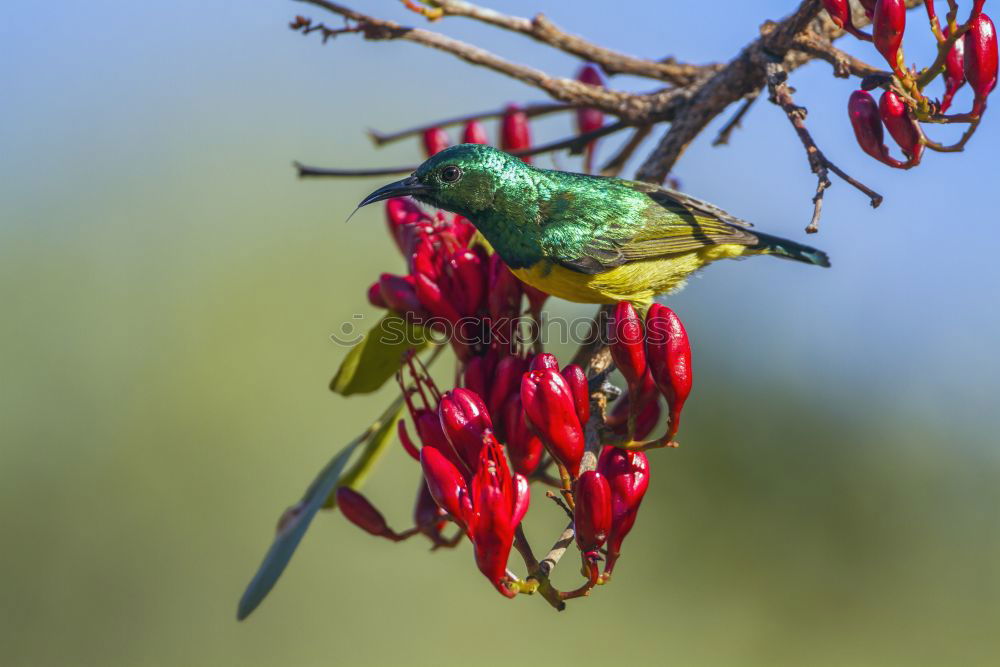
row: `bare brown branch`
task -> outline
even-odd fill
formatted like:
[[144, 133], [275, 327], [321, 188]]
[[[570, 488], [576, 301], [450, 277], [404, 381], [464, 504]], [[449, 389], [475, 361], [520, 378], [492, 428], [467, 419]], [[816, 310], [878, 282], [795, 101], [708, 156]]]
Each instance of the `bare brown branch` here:
[[693, 65], [675, 62], [672, 58], [658, 61], [630, 56], [604, 47], [562, 30], [541, 13], [531, 19], [508, 15], [461, 0], [432, 0], [431, 5], [442, 10], [444, 16], [462, 16], [522, 34], [585, 60], [596, 62], [607, 74], [630, 74], [662, 80], [678, 86], [688, 85], [719, 68], [719, 64]]
[[770, 101], [782, 108], [795, 130], [806, 152], [811, 171], [816, 175], [818, 180], [816, 192], [813, 198], [814, 210], [810, 223], [806, 228], [807, 233], [817, 233], [825, 190], [832, 185], [827, 172], [832, 171], [844, 180], [868, 196], [873, 207], [878, 207], [882, 201], [882, 196], [850, 176], [826, 158], [813, 139], [805, 125], [806, 109], [795, 104], [790, 90], [787, 84], [787, 72], [782, 64], [778, 61], [767, 64], [766, 72]]
[[431, 31], [404, 26], [391, 21], [376, 18], [327, 0], [296, 0], [320, 7], [357, 23], [358, 31], [370, 40], [386, 40], [401, 39], [444, 51], [472, 64], [482, 66], [513, 78], [544, 91], [554, 98], [576, 107], [593, 107], [629, 122], [645, 122], [650, 118], [667, 121], [672, 114], [676, 95], [674, 89], [645, 94], [632, 94], [589, 85], [571, 79], [551, 76], [540, 70], [529, 66], [513, 63], [474, 45]]

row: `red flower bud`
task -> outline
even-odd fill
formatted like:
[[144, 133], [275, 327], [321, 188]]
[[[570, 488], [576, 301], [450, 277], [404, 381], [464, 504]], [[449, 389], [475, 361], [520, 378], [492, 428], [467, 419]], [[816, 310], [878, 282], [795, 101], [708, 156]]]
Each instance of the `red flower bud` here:
[[403, 250], [402, 239], [402, 231], [405, 226], [416, 223], [425, 218], [424, 212], [408, 197], [386, 199], [385, 207], [388, 230], [399, 248]]
[[445, 296], [440, 286], [429, 276], [424, 273], [415, 273], [413, 277], [415, 290], [418, 298], [423, 307], [435, 317], [441, 317], [454, 324], [462, 317], [452, 304], [450, 299]]
[[521, 293], [521, 283], [510, 271], [498, 254], [494, 253], [490, 258], [488, 287], [488, 308], [490, 316], [495, 320], [514, 319], [520, 315]]
[[647, 362], [645, 353], [644, 338], [642, 322], [631, 303], [623, 300], [617, 304], [609, 321], [609, 333], [610, 352], [618, 368], [628, 384], [631, 391], [639, 386], [646, 372]]
[[[579, 108], [576, 112], [576, 121], [578, 134], [584, 134], [598, 130], [603, 126], [604, 116], [600, 110], [593, 108]], [[604, 84], [601, 74], [593, 64], [587, 64], [582, 67], [577, 76], [577, 81], [598, 87], [603, 88]], [[593, 165], [593, 155], [597, 140], [592, 140], [586, 146], [585, 153], [584, 172], [591, 173]]]
[[648, 461], [645, 454], [639, 451], [628, 451], [613, 447], [605, 447], [598, 462], [597, 470], [606, 478], [611, 494], [612, 519], [607, 544], [607, 558], [605, 573], [611, 573], [619, 556], [623, 541], [634, 525], [638, 510], [649, 483], [649, 472]]
[[874, 99], [867, 91], [857, 90], [852, 93], [849, 100], [849, 116], [858, 143], [864, 151], [879, 161], [894, 167], [901, 167], [902, 163], [889, 156], [888, 150], [884, 144], [884, 133], [877, 104]]
[[513, 542], [515, 529], [527, 511], [530, 498], [527, 480], [519, 475], [512, 477], [507, 466], [501, 445], [488, 433], [483, 440], [477, 472], [471, 483], [473, 507], [469, 515], [468, 534], [473, 543], [476, 563], [482, 573], [493, 583], [497, 590], [507, 597], [514, 597], [515, 593], [504, 584], [506, 577], [506, 565]]
[[874, 14], [872, 18], [873, 34], [873, 42], [876, 48], [883, 56], [894, 71], [899, 71], [899, 62], [898, 57], [905, 27], [906, 15], [907, 8], [904, 0], [878, 0], [875, 4]]
[[346, 486], [337, 488], [336, 495], [337, 504], [346, 518], [353, 523], [367, 532], [375, 536], [385, 537], [393, 535], [381, 513], [361, 494]]
[[388, 308], [388, 307], [381, 294], [381, 284], [377, 281], [368, 288], [367, 297], [370, 304], [378, 308]]
[[420, 532], [430, 539], [436, 545], [442, 545], [445, 541], [441, 533], [446, 524], [446, 513], [437, 504], [431, 495], [425, 480], [421, 477], [413, 514], [414, 522]]
[[493, 372], [492, 363], [493, 359], [492, 355], [484, 355], [471, 358], [466, 362], [463, 374], [463, 386], [468, 389], [476, 393], [486, 401], [490, 395], [488, 387], [492, 382]]
[[445, 393], [441, 399], [438, 410], [442, 430], [460, 459], [465, 463], [469, 471], [474, 472], [478, 463], [485, 431], [492, 431], [492, 421], [485, 405], [480, 397], [468, 389], [459, 388]]
[[447, 261], [445, 266], [449, 281], [449, 291], [453, 297], [453, 301], [461, 313], [468, 316], [476, 315], [482, 307], [486, 293], [486, 272], [482, 261], [478, 254], [468, 249], [455, 252]]
[[847, 25], [852, 25], [851, 15], [851, 11], [848, 0], [823, 0], [823, 5], [833, 22], [839, 27], [843, 28]]
[[882, 95], [879, 102], [879, 108], [882, 122], [893, 138], [907, 156], [911, 165], [918, 164], [924, 147], [921, 139], [921, 132], [916, 120], [912, 118], [903, 99], [892, 90], [887, 90]]
[[[861, 31], [854, 25], [849, 0], [823, 0], [823, 4], [834, 23], [839, 27], [843, 28], [847, 32], [865, 41], [871, 41], [871, 36]], [[869, 3], [874, 7], [874, 0]], [[871, 18], [872, 12], [867, 14]]]
[[484, 126], [479, 121], [471, 121], [464, 126], [462, 142], [468, 143], [489, 145], [489, 139]]
[[[661, 405], [654, 385], [654, 391], [649, 400], [644, 400], [636, 418], [635, 429], [632, 437], [639, 441], [645, 440], [651, 433], [660, 419], [661, 413]], [[627, 422], [630, 406], [630, 398], [626, 397], [615, 403], [608, 420], [613, 432], [620, 435], [628, 435]], [[646, 375], [650, 378], [649, 382], [652, 384], [651, 376]]]
[[[518, 356], [512, 355], [505, 355], [497, 364], [493, 377], [493, 384], [488, 408], [491, 415], [500, 415], [511, 394], [519, 393], [521, 380], [526, 368], [526, 360]], [[506, 437], [506, 433], [499, 431]]]
[[572, 394], [577, 415], [582, 426], [585, 426], [589, 420], [590, 412], [590, 402], [588, 382], [582, 367], [576, 364], [569, 364], [563, 369], [561, 373], [569, 386]]
[[502, 414], [503, 420], [506, 446], [513, 468], [516, 472], [526, 476], [534, 473], [540, 462], [544, 449], [542, 442], [530, 428], [526, 420], [519, 392], [509, 397]]
[[646, 323], [646, 349], [650, 372], [657, 386], [667, 401], [670, 422], [667, 439], [672, 439], [677, 433], [681, 411], [692, 387], [691, 350], [686, 332], [679, 318], [672, 310], [661, 304], [654, 303], [648, 313]]
[[554, 354], [548, 353], [540, 353], [533, 357], [529, 365], [529, 370], [559, 369], [558, 361]]
[[[507, 108], [501, 120], [501, 149], [508, 152], [515, 152], [529, 149], [531, 145], [530, 133], [528, 117], [518, 105], [510, 104]], [[531, 163], [531, 158], [526, 156], [521, 158], [526, 163]]]
[[451, 142], [446, 132], [440, 128], [435, 127], [425, 131], [423, 135], [423, 145], [426, 157], [430, 157], [450, 146]]
[[963, 38], [964, 42], [964, 70], [966, 78], [975, 95], [972, 114], [981, 115], [985, 109], [986, 99], [997, 83], [998, 65], [998, 45], [994, 24], [986, 14], [980, 14], [973, 22], [972, 26]]
[[[940, 105], [940, 112], [944, 113], [950, 106], [955, 94], [965, 83], [964, 60], [964, 37], [957, 40], [947, 54], [945, 65], [944, 80], [946, 89]], [[945, 35], [949, 35], [949, 30], [946, 26]]]
[[410, 276], [401, 276], [385, 273], [380, 276], [379, 284], [379, 291], [382, 302], [386, 304], [388, 308], [398, 313], [411, 313], [421, 316], [425, 315], [426, 311], [417, 295], [413, 280]]
[[611, 528], [612, 514], [611, 491], [607, 480], [597, 471], [592, 470], [582, 473], [575, 485], [574, 500], [574, 524], [577, 544], [580, 550], [585, 553], [596, 551], [605, 543]]
[[425, 446], [420, 453], [421, 464], [428, 490], [438, 506], [464, 526], [471, 516], [472, 506], [467, 484], [464, 477], [450, 460], [436, 448]]
[[548, 368], [544, 370], [533, 370], [525, 373], [521, 386], [521, 399], [527, 421], [538, 435], [553, 458], [567, 468], [573, 477], [577, 476], [584, 449], [584, 432], [577, 415], [571, 388], [556, 369]]

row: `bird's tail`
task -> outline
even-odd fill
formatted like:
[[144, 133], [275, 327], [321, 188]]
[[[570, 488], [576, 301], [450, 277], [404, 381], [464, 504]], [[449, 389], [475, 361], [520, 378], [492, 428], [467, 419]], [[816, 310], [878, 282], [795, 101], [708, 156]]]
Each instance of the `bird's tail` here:
[[806, 263], [817, 265], [823, 267], [831, 267], [828, 255], [824, 252], [815, 248], [786, 239], [754, 231], [753, 233], [758, 239], [758, 243], [752, 248], [763, 254], [769, 254]]

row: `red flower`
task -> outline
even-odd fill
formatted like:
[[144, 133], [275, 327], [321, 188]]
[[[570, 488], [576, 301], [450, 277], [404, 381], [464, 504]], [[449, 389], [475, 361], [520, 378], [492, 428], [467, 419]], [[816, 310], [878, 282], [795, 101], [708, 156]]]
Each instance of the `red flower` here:
[[863, 150], [871, 156], [884, 163], [894, 167], [902, 167], [902, 163], [891, 157], [884, 143], [884, 133], [878, 106], [873, 97], [865, 90], [856, 90], [850, 95], [848, 108], [850, 120], [858, 143]]
[[468, 389], [458, 388], [444, 394], [439, 402], [438, 412], [441, 428], [460, 460], [464, 462], [471, 474], [475, 472], [479, 461], [484, 434], [493, 429], [492, 420], [486, 406], [478, 395]]
[[879, 102], [879, 109], [882, 122], [893, 138], [909, 159], [908, 165], [912, 166], [919, 163], [924, 146], [921, 140], [921, 133], [918, 123], [911, 115], [903, 99], [892, 90], [887, 90], [882, 95]]
[[489, 433], [484, 438], [477, 472], [471, 483], [472, 507], [467, 519], [468, 534], [473, 543], [476, 563], [482, 573], [493, 583], [497, 590], [507, 597], [514, 597], [516, 593], [503, 583], [507, 580], [506, 567], [516, 528], [527, 511], [530, 498], [527, 480], [520, 475], [511, 476], [500, 444]]
[[642, 451], [628, 451], [613, 447], [605, 447], [600, 457], [597, 469], [606, 479], [611, 493], [611, 527], [607, 542], [607, 559], [605, 573], [610, 575], [619, 556], [623, 541], [634, 525], [638, 510], [649, 483], [649, 470], [647, 457]]
[[465, 125], [463, 132], [462, 143], [489, 144], [489, 140], [484, 126], [479, 121], [471, 121]]
[[367, 532], [375, 536], [392, 538], [396, 535], [389, 528], [382, 514], [361, 494], [347, 486], [337, 488], [336, 495], [336, 502], [344, 516], [350, 521]]
[[521, 400], [527, 420], [554, 459], [567, 468], [573, 477], [577, 476], [584, 449], [584, 432], [577, 414], [571, 387], [556, 369], [547, 368], [525, 372], [521, 385]]
[[[604, 116], [600, 110], [593, 108], [579, 108], [576, 112], [576, 121], [578, 134], [584, 134], [598, 130], [603, 126]], [[577, 76], [578, 81], [604, 89], [604, 81], [598, 69], [593, 64], [587, 64], [582, 67]], [[588, 142], [585, 151], [584, 171], [590, 173], [593, 169], [593, 155], [596, 144], [596, 139]]]
[[423, 135], [423, 144], [426, 157], [430, 157], [450, 146], [451, 142], [447, 134], [440, 128], [435, 127], [425, 131]]
[[580, 423], [584, 428], [589, 420], [590, 412], [590, 401], [588, 381], [582, 367], [576, 364], [570, 364], [562, 369], [561, 374], [566, 381], [570, 389], [573, 399], [577, 415]]
[[900, 67], [899, 60], [899, 53], [905, 27], [907, 9], [904, 0], [878, 0], [875, 4], [874, 14], [872, 18], [873, 34], [873, 42], [876, 48], [883, 56], [894, 71], [898, 72]]
[[986, 99], [997, 83], [998, 65], [998, 44], [993, 21], [985, 14], [980, 14], [973, 22], [971, 29], [964, 35], [964, 69], [965, 75], [975, 95], [972, 113], [979, 116], [985, 111]]
[[[501, 120], [501, 139], [500, 146], [503, 151], [514, 152], [530, 149], [531, 145], [530, 131], [528, 117], [518, 105], [512, 103], [507, 108]], [[527, 156], [520, 158], [527, 163], [531, 164], [531, 158]]]
[[524, 413], [519, 392], [510, 396], [503, 410], [502, 417], [506, 447], [514, 470], [523, 475], [530, 475], [538, 468], [544, 449], [542, 442], [529, 426]]
[[674, 312], [662, 304], [654, 303], [647, 314], [646, 325], [646, 349], [650, 372], [657, 386], [667, 401], [670, 423], [666, 439], [671, 440], [677, 433], [681, 411], [692, 387], [691, 352], [687, 335], [682, 323]]
[[466, 526], [472, 510], [472, 505], [467, 482], [456, 466], [435, 447], [424, 447], [420, 453], [420, 461], [428, 489], [435, 502], [461, 525]]
[[442, 531], [446, 524], [446, 512], [440, 508], [431, 495], [425, 479], [421, 477], [420, 486], [414, 508], [413, 517], [418, 530], [427, 537], [437, 546], [444, 544], [445, 540], [442, 535]]
[[593, 470], [583, 472], [575, 484], [574, 499], [574, 522], [576, 542], [580, 550], [585, 553], [596, 552], [605, 542], [611, 529], [612, 517], [611, 491], [608, 482], [602, 474]]
[[[946, 89], [940, 105], [940, 112], [944, 113], [950, 106], [954, 95], [965, 83], [966, 79], [964, 69], [964, 37], [955, 42], [946, 57], [944, 77]], [[946, 26], [945, 35], [949, 35], [949, 30]]]

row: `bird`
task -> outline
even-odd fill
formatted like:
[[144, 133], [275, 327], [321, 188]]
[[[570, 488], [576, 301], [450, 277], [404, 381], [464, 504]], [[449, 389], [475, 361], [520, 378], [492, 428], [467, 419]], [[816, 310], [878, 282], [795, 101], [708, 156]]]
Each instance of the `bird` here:
[[603, 304], [629, 301], [644, 312], [658, 295], [672, 293], [682, 288], [690, 275], [716, 260], [769, 255], [829, 268], [828, 254], [811, 247], [752, 229], [752, 225], [713, 205], [677, 191], [643, 182], [538, 168], [496, 148], [479, 144], [458, 144], [427, 158], [409, 177], [381, 187], [362, 200], [358, 208], [394, 197], [411, 196], [422, 203], [466, 217], [520, 280], [549, 294], [574, 302]]

